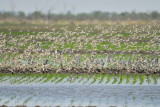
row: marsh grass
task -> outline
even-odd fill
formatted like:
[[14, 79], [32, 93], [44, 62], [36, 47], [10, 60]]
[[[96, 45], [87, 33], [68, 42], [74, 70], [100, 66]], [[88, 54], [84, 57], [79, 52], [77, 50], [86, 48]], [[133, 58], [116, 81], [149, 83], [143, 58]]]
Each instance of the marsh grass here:
[[151, 76], [149, 75], [147, 76], [146, 77], [147, 80], [146, 80], [148, 84], [151, 83]]
[[104, 74], [101, 78], [99, 82], [99, 84], [103, 82], [104, 81], [104, 77], [105, 78], [109, 75], [107, 74], [108, 73]]
[[114, 75], [113, 79], [114, 77], [114, 79], [112, 83], [113, 84], [115, 84], [118, 80], [118, 79], [120, 76], [120, 74], [116, 75]]
[[60, 78], [59, 80], [55, 82], [56, 84], [61, 82], [70, 75], [68, 74], [62, 74], [61, 73]]
[[48, 73], [47, 75], [46, 73], [42, 75], [42, 79], [41, 77], [37, 82], [37, 83], [42, 82], [42, 84], [45, 80], [46, 77], [47, 79]]
[[15, 77], [11, 74], [2, 74], [0, 81], [0, 82], [4, 82], [12, 78], [13, 77]]
[[128, 84], [129, 83], [132, 76], [132, 74], [128, 74], [130, 75], [125, 75], [126, 79], [126, 84]]
[[81, 79], [77, 82], [79, 83], [83, 81], [87, 76], [89, 74], [82, 74]]
[[143, 74], [141, 75], [139, 75], [140, 81], [141, 86], [144, 82], [145, 76], [144, 74]]
[[9, 103], [10, 102], [10, 98], [9, 100], [5, 101], [3, 105], [5, 105]]
[[138, 74], [135, 74], [133, 78], [133, 84], [135, 84], [136, 83], [138, 78]]
[[71, 106], [72, 106], [74, 102], [74, 97], [71, 101]]
[[108, 74], [107, 80], [105, 84], [109, 83], [112, 78], [114, 75], [115, 74], [110, 74], [109, 76]]
[[15, 83], [19, 84], [23, 79], [27, 77], [27, 75], [25, 74], [17, 76], [21, 78], [17, 79], [11, 83], [15, 84], [13, 83]]
[[[79, 83], [83, 81], [83, 84], [85, 84], [89, 82], [90, 80], [92, 81], [88, 84], [94, 84], [92, 83], [98, 82], [98, 84], [101, 84], [104, 80], [106, 85], [108, 83], [112, 80], [110, 79], [113, 79], [112, 84], [119, 83], [117, 84], [122, 84], [122, 83], [126, 77], [126, 82], [124, 83], [128, 84], [131, 79], [133, 80], [132, 83], [132, 84], [136, 84], [138, 79], [141, 86], [143, 84], [145, 79], [148, 84], [151, 83], [151, 77], [153, 80], [155, 85], [156, 83], [157, 85], [158, 80], [157, 82], [158, 75], [150, 75], [146, 76], [145, 74], [134, 74], [136, 75], [128, 74], [130, 75], [122, 74], [114, 75], [116, 74], [110, 74], [110, 75], [106, 73], [107, 74], [100, 74], [102, 73], [96, 74], [70, 74], [72, 73], [64, 74], [58, 73], [54, 73], [52, 74], [1, 74], [1, 82], [5, 82], [5, 81], [9, 80], [8, 82], [12, 84], [30, 83], [36, 82], [37, 83], [43, 83], [51, 81], [51, 82], [55, 82], [55, 84], [57, 84], [63, 81], [63, 83], [70, 81], [70, 83], [75, 83], [77, 79], [78, 84]], [[91, 80], [92, 79], [94, 80]]]
[[126, 76], [125, 74], [121, 74], [120, 77], [118, 84], [122, 84], [122, 83]]
[[157, 75], [153, 75], [153, 77], [152, 77], [155, 85], [156, 83], [157, 85]]
[[28, 77], [25, 81], [25, 82], [30, 83], [31, 81], [35, 76], [35, 74], [31, 73], [32, 74], [28, 74], [27, 77]]
[[87, 80], [82, 83], [85, 84], [92, 78], [92, 75], [88, 75], [87, 78]]
[[17, 83], [17, 84], [28, 83], [29, 83], [31, 78], [29, 77], [31, 76], [26, 75], [26, 77], [22, 79], [22, 80]]
[[32, 97], [28, 97], [23, 103], [24, 106], [28, 101], [29, 101], [33, 98]]
[[50, 81], [52, 82], [56, 81], [59, 77], [60, 74], [56, 73], [54, 76], [54, 78]]
[[49, 81], [56, 75], [54, 74], [48, 74], [46, 78], [43, 82], [44, 83]]
[[75, 75], [73, 75], [73, 81], [72, 79], [71, 83], [74, 83], [77, 79], [78, 81], [79, 75], [77, 74]]
[[94, 74], [94, 77], [92, 78], [94, 78], [92, 82], [89, 84], [92, 84], [96, 82], [98, 78], [103, 74], [100, 73], [98, 74]]
[[30, 82], [34, 82], [35, 81], [43, 75], [39, 74], [36, 74], [33, 78], [28, 81]]

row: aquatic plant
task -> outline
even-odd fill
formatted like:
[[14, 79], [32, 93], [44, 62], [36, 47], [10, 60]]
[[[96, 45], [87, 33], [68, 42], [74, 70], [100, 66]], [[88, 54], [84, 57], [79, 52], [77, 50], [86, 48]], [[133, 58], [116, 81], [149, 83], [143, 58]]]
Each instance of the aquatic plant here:
[[103, 74], [100, 73], [98, 74], [94, 74], [94, 80], [89, 84], [91, 84], [95, 83], [98, 78]]
[[110, 82], [111, 78], [115, 75], [114, 74], [110, 74], [109, 76], [108, 74], [107, 80], [105, 84]]
[[34, 79], [30, 79], [28, 82], [30, 83], [31, 82], [37, 81], [36, 80], [42, 76], [41, 74], [37, 74], [32, 78]]
[[104, 78], [105, 78], [109, 75], [107, 74], [108, 73], [104, 74], [101, 78], [99, 82], [99, 84], [103, 82]]
[[138, 78], [138, 74], [135, 74], [133, 78], [133, 84], [135, 84], [136, 83]]
[[114, 75], [112, 84], [115, 84], [117, 81], [117, 77], [115, 76]]
[[28, 101], [29, 101], [33, 98], [32, 97], [28, 97], [23, 103], [24, 106]]
[[136, 97], [134, 96], [132, 98], [134, 102], [136, 99]]
[[83, 81], [83, 79], [87, 77], [87, 74], [82, 74], [82, 76], [80, 80], [77, 82], [79, 83]]
[[[70, 77], [70, 81], [69, 79], [70, 83], [74, 83], [79, 77], [79, 75], [75, 74], [77, 75], [72, 75], [72, 77]], [[72, 79], [71, 80], [71, 78], [72, 78]]]
[[71, 101], [71, 105], [73, 105], [74, 101], [74, 97]]
[[154, 84], [157, 84], [157, 75], [153, 75], [152, 77], [154, 81]]
[[10, 98], [9, 100], [5, 101], [3, 105], [5, 105], [9, 103], [10, 102]]
[[38, 83], [42, 81], [43, 84], [45, 80], [45, 77], [46, 79], [49, 74], [45, 74], [47, 73], [43, 74], [41, 77], [43, 78], [41, 78], [37, 81], [36, 82]]
[[61, 74], [59, 77], [61, 78], [59, 80], [55, 82], [56, 84], [61, 82], [70, 75], [68, 74]]
[[128, 84], [130, 80], [131, 76], [132, 77], [131, 73], [130, 75], [126, 75], [126, 84]]
[[93, 76], [92, 75], [88, 75], [87, 78], [86, 82], [85, 80], [83, 84], [86, 84]]
[[55, 74], [53, 79], [50, 81], [53, 82], [58, 79], [60, 74], [56, 73], [58, 74]]
[[121, 76], [120, 74], [120, 79], [118, 83], [119, 84], [121, 84], [125, 78], [126, 76], [127, 75], [123, 74]]
[[145, 75], [143, 74], [141, 75], [140, 76], [140, 84], [143, 84], [145, 77]]

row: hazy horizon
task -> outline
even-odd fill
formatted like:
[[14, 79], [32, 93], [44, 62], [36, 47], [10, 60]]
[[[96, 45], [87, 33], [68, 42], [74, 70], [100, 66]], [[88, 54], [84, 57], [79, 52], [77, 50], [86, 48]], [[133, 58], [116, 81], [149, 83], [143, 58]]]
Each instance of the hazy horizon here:
[[93, 11], [113, 12], [121, 13], [122, 12], [133, 12], [131, 11], [140, 12], [147, 12], [156, 11], [160, 12], [160, 8], [159, 3], [160, 5], [160, 0], [0, 0], [0, 11], [23, 11], [26, 13], [30, 13], [37, 10], [38, 11], [42, 11], [40, 12], [46, 13], [49, 11], [51, 11], [53, 13], [67, 13], [65, 12], [70, 11], [74, 14], [85, 12], [85, 13], [89, 13]]

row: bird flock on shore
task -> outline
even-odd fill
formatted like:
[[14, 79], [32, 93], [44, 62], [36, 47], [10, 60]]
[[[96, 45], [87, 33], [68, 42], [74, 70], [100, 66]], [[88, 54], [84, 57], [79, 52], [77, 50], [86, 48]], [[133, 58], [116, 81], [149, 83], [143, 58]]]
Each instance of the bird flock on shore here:
[[160, 73], [160, 28], [159, 24], [154, 23], [147, 25], [114, 25], [106, 26], [100, 25], [81, 27], [83, 26], [76, 26], [70, 30], [68, 26], [57, 29], [53, 28], [51, 31], [43, 32], [39, 32], [35, 35], [30, 33], [22, 35], [13, 35], [12, 32], [8, 34], [2, 33], [0, 35], [0, 72], [5, 73], [33, 73], [31, 72], [38, 73], [112, 73], [116, 74], [120, 73], [127, 74], [133, 73], [133, 74], [137, 73], [154, 74]]

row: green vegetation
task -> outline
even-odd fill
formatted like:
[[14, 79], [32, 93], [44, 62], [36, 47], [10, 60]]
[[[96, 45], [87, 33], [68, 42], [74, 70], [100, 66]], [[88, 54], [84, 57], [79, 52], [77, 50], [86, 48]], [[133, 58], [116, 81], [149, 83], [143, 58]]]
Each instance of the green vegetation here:
[[157, 84], [157, 75], [155, 75], [153, 76], [154, 84]]
[[55, 82], [56, 84], [62, 82], [65, 78], [69, 77], [69, 74], [61, 74], [59, 77], [61, 78], [59, 80]]
[[92, 84], [96, 82], [97, 80], [102, 74], [94, 74], [94, 78], [93, 76], [94, 80], [90, 83]]
[[133, 84], [135, 84], [136, 83], [138, 78], [138, 74], [135, 74], [133, 78]]
[[118, 83], [119, 84], [121, 84], [125, 78], [127, 76], [123, 74], [121, 76], [120, 74], [120, 79]]
[[131, 74], [129, 75], [127, 75], [126, 78], [126, 84], [128, 84], [132, 76]]
[[100, 78], [99, 84], [103, 82], [103, 80], [108, 76], [107, 72], [106, 74], [102, 75], [101, 80]]
[[141, 75], [140, 76], [140, 84], [143, 84], [145, 77], [145, 75], [143, 74]]
[[109, 83], [111, 79], [114, 75], [112, 74], [110, 75], [108, 75], [106, 83]]

